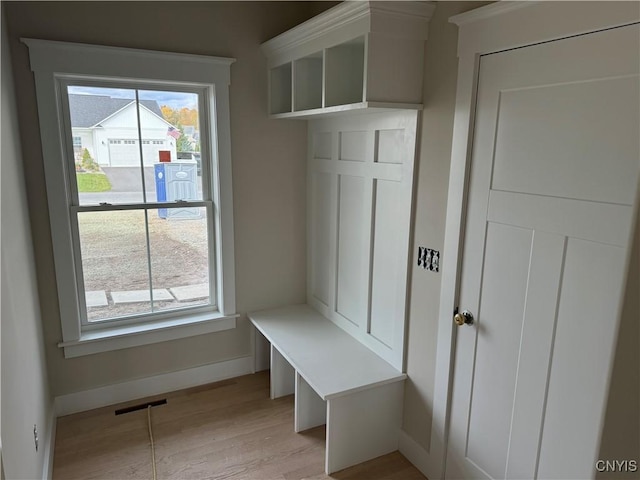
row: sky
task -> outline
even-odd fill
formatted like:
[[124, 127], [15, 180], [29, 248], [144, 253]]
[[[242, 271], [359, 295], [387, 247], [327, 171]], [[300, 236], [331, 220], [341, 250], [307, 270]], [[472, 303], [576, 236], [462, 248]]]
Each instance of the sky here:
[[[166, 105], [174, 109], [187, 108], [197, 108], [197, 95], [192, 93], [160, 91], [139, 90], [139, 96], [140, 100], [156, 100], [160, 106]], [[68, 86], [68, 93], [73, 94], [98, 95], [110, 96], [114, 98], [118, 98], [135, 99], [135, 92], [131, 89], [107, 88], [99, 87], [77, 86]]]

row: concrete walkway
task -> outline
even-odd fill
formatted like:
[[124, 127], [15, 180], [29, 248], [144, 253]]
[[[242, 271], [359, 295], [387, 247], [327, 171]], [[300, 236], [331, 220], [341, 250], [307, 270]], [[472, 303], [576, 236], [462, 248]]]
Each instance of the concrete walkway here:
[[[153, 289], [153, 295], [154, 301], [173, 301], [184, 302], [198, 300], [209, 296], [209, 284], [197, 284], [184, 286], [174, 287], [167, 289]], [[149, 302], [151, 296], [149, 290], [133, 290], [131, 291], [114, 291], [109, 292], [113, 305], [119, 305], [133, 303]], [[97, 291], [89, 291], [85, 292], [86, 307], [107, 307], [110, 303], [108, 297], [107, 292], [103, 290]]]

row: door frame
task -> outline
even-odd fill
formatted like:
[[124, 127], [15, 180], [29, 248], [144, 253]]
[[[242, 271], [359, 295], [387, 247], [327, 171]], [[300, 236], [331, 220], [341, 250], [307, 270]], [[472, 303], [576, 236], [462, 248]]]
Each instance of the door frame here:
[[[442, 277], [438, 325], [431, 438], [431, 449], [424, 465], [429, 478], [436, 479], [444, 477], [449, 428], [449, 419], [455, 345], [455, 334], [452, 318], [458, 300], [464, 236], [465, 214], [473, 139], [476, 97], [480, 57], [487, 54], [640, 22], [640, 4], [632, 2], [518, 2], [499, 2], [449, 18], [449, 21], [459, 26], [458, 43], [458, 75], [445, 229], [444, 255], [441, 261]], [[636, 197], [635, 210], [639, 203]]]

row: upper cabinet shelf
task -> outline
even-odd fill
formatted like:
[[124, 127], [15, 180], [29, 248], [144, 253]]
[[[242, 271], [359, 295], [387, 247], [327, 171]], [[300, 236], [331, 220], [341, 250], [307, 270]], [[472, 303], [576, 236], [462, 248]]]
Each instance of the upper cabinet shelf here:
[[428, 31], [428, 24], [435, 6], [426, 2], [379, 2], [354, 1], [345, 2], [302, 24], [262, 44], [261, 48], [268, 58], [269, 80], [269, 114], [275, 118], [310, 118], [318, 115], [337, 114], [341, 112], [387, 108], [422, 109], [424, 45]]

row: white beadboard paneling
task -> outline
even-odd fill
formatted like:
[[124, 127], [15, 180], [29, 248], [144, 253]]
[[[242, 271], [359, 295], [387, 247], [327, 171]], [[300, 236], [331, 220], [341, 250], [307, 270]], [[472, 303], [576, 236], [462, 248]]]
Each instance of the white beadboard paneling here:
[[[417, 116], [415, 111], [398, 111], [320, 119], [309, 122], [309, 138], [310, 146], [308, 164], [311, 214], [309, 218], [309, 272], [310, 284], [308, 302], [336, 324], [398, 369], [403, 369], [407, 275], [409, 258], [409, 240]], [[321, 138], [332, 141], [331, 159], [319, 159], [316, 146]], [[321, 190], [318, 179], [326, 175]], [[330, 156], [327, 150], [322, 156]]]
[[363, 273], [363, 258], [362, 251], [364, 243], [363, 232], [363, 224], [367, 219], [363, 216], [364, 202], [364, 178], [345, 175], [339, 175], [339, 208], [338, 253], [336, 305], [336, 311], [356, 326], [361, 324], [366, 318], [366, 277]]
[[313, 152], [313, 158], [322, 159], [332, 159], [332, 136], [331, 132], [319, 132], [314, 134], [312, 138]]
[[312, 233], [312, 248], [309, 254], [312, 265], [312, 281], [311, 290], [314, 297], [325, 305], [329, 305], [329, 296], [331, 264], [329, 260], [331, 248], [330, 227], [332, 217], [331, 212], [331, 175], [324, 173], [313, 173], [311, 177], [312, 199], [311, 209]]
[[371, 311], [369, 332], [375, 338], [392, 349], [395, 343], [396, 329], [403, 327], [396, 319], [402, 318], [403, 313], [400, 309], [405, 295], [404, 290], [399, 287], [405, 267], [402, 260], [402, 218], [398, 214], [397, 208], [401, 203], [400, 191], [402, 187], [401, 183], [391, 181], [377, 180], [375, 192], [374, 238], [372, 260]]
[[339, 159], [342, 160], [363, 162], [366, 159], [367, 147], [368, 132], [364, 131], [344, 131], [340, 133], [340, 146]]
[[390, 130], [380, 130], [376, 132], [376, 145], [375, 162], [380, 163], [402, 164], [405, 159], [402, 154], [402, 145], [404, 141], [404, 129], [392, 129]]

